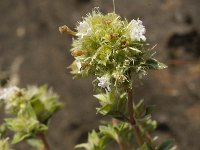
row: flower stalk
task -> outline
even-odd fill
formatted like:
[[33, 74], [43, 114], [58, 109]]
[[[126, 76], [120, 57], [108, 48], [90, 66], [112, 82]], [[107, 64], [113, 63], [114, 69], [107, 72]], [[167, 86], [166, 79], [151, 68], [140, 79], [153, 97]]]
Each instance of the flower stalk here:
[[134, 132], [136, 136], [136, 140], [139, 146], [141, 146], [145, 143], [144, 142], [141, 135], [142, 135], [139, 127], [136, 122], [136, 119], [135, 118], [133, 106], [134, 106], [133, 95], [133, 91], [134, 90], [130, 89], [128, 91], [128, 105], [129, 117], [130, 123], [134, 129]]
[[44, 134], [45, 133], [40, 133], [38, 134], [37, 135], [37, 136], [42, 142], [44, 146], [44, 149], [42, 150], [51, 150], [46, 138]]

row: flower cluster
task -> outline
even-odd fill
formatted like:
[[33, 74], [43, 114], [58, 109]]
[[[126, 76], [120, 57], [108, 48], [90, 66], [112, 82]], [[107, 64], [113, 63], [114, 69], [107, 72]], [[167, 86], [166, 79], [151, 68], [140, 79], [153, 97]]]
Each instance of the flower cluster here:
[[15, 86], [11, 86], [3, 89], [0, 89], [0, 99], [7, 99], [14, 94], [15, 94], [21, 90], [17, 87]]
[[[26, 88], [22, 89], [15, 86], [10, 86], [8, 87], [0, 90], [0, 98], [3, 103], [5, 107], [6, 113], [7, 114], [13, 118], [6, 118], [4, 124], [6, 128], [5, 130], [8, 129], [14, 132], [14, 136], [12, 140], [12, 143], [17, 143], [23, 140], [29, 139], [33, 139], [39, 134], [43, 133], [48, 130], [48, 123], [53, 114], [62, 107], [62, 105], [58, 100], [58, 96], [52, 90], [47, 88], [47, 86], [35, 87], [37, 86], [29, 86]], [[0, 140], [0, 145], [2, 144]], [[0, 149], [3, 147], [1, 145]], [[1, 132], [0, 130], [0, 134], [1, 136]]]
[[98, 81], [99, 81], [98, 86], [107, 90], [108, 91], [112, 90], [110, 88], [110, 84], [111, 84], [108, 77], [104, 76], [100, 77], [97, 77]]
[[25, 100], [23, 97], [24, 92], [23, 89], [19, 89], [18, 87], [14, 86], [9, 86], [9, 87], [2, 89], [0, 89], [0, 99], [5, 100], [4, 103], [5, 101], [5, 106], [6, 112], [18, 112], [20, 108], [22, 108], [26, 102], [26, 98]]
[[138, 20], [132, 20], [130, 23], [130, 29], [131, 27], [130, 36], [132, 41], [136, 41], [134, 40], [138, 41], [143, 40], [141, 41], [146, 41], [146, 37], [144, 35], [146, 31], [145, 27], [143, 25], [141, 20], [137, 19]]
[[75, 76], [82, 76], [95, 75], [97, 78], [97, 85], [102, 88], [109, 92], [112, 87], [111, 85], [120, 87], [122, 85], [130, 85], [129, 81], [130, 77], [130, 73], [136, 77], [141, 77], [141, 75], [145, 75], [148, 69], [161, 69], [167, 66], [152, 58], [153, 56], [151, 51], [147, 47], [145, 33], [146, 31], [141, 20], [138, 19], [136, 20], [133, 19], [130, 23], [126, 20], [122, 20], [119, 15], [113, 13], [109, 13], [104, 15], [97, 10], [83, 18], [83, 21], [78, 23], [76, 35], [79, 38], [73, 39], [73, 48], [71, 49], [71, 53], [75, 60], [71, 65], [72, 72]]

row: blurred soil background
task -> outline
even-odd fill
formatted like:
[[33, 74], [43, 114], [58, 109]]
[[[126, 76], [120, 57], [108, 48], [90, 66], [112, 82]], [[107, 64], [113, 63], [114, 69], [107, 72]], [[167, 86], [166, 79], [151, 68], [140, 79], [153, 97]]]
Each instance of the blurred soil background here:
[[[65, 107], [53, 117], [48, 135], [48, 140], [53, 150], [72, 150], [77, 143], [86, 141], [87, 137], [87, 132], [93, 128], [97, 129], [99, 123], [102, 118], [96, 114], [95, 109], [98, 104], [93, 96], [91, 78], [74, 80], [66, 68], [73, 60], [69, 52], [71, 45], [72, 36], [62, 35], [58, 32], [58, 27], [65, 24], [72, 28], [76, 27], [77, 21], [81, 20], [82, 16], [91, 11], [96, 6], [100, 7], [100, 10], [105, 13], [113, 11], [112, 0], [58, 0], [54, 1], [46, 0], [0, 0], [0, 76], [1, 82], [11, 79], [21, 87], [26, 87], [26, 85], [39, 85], [47, 83], [50, 86], [60, 95], [60, 99], [65, 103]], [[168, 65], [168, 69], [160, 71], [151, 71], [142, 83], [142, 86], [138, 86], [135, 90], [135, 99], [139, 99], [144, 98], [147, 103], [156, 104], [156, 109], [153, 116], [158, 122], [158, 127], [154, 135], [159, 135], [161, 139], [174, 138], [179, 150], [200, 150], [200, 16], [200, 4], [199, 0], [115, 0], [116, 6], [116, 12], [123, 17], [127, 17], [130, 20], [140, 18], [146, 27], [148, 41], [152, 46], [156, 44], [157, 58]], [[15, 150], [32, 150], [27, 144], [17, 144]], [[1, 109], [1, 116], [3, 115]]]

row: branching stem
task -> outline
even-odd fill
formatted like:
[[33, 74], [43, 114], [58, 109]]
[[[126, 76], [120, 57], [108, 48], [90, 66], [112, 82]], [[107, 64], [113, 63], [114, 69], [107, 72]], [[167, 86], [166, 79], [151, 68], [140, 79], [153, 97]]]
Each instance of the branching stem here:
[[36, 136], [41, 140], [44, 145], [44, 149], [42, 150], [51, 150], [49, 145], [44, 134], [45, 133], [41, 133]]
[[129, 115], [130, 123], [134, 129], [136, 137], [136, 140], [139, 146], [142, 146], [144, 142], [142, 136], [142, 134], [138, 125], [137, 125], [134, 113], [133, 104], [134, 106], [133, 95], [133, 91], [132, 89], [128, 89], [128, 107]]

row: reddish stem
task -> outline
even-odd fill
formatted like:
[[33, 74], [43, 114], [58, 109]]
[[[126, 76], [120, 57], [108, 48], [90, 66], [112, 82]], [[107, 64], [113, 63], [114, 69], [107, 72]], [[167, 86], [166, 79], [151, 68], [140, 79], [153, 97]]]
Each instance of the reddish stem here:
[[129, 117], [130, 123], [134, 129], [136, 137], [136, 142], [137, 140], [138, 145], [142, 146], [144, 142], [143, 143], [142, 134], [139, 127], [136, 123], [134, 112], [133, 105], [134, 105], [133, 96], [133, 91], [134, 90], [130, 89], [128, 91], [128, 105]]
[[43, 133], [39, 133], [37, 136], [42, 142], [44, 145], [44, 150], [51, 150], [49, 145], [44, 134]]

